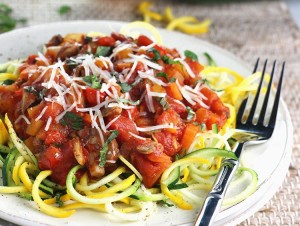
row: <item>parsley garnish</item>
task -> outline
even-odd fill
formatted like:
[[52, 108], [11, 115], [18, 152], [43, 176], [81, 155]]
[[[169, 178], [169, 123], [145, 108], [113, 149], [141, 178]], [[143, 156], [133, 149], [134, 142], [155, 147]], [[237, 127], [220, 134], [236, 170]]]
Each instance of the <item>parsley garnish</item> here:
[[70, 112], [66, 112], [62, 119], [60, 120], [60, 124], [67, 126], [73, 129], [74, 130], [79, 130], [83, 128], [83, 118], [78, 115], [74, 113]]
[[111, 141], [118, 137], [119, 133], [120, 132], [116, 130], [112, 130], [110, 135], [107, 139], [105, 143], [100, 151], [100, 156], [99, 165], [100, 167], [104, 167], [106, 163], [106, 154], [108, 150], [108, 146], [110, 142], [113, 142]]
[[189, 50], [185, 50], [184, 53], [184, 55], [188, 58], [189, 58], [193, 61], [198, 61], [198, 56], [193, 52]]
[[108, 56], [111, 50], [111, 47], [105, 46], [98, 46], [96, 50], [95, 56], [97, 57], [102, 56]]
[[89, 75], [84, 77], [83, 76], [83, 80], [89, 84], [90, 84], [91, 87], [95, 89], [101, 89], [101, 84], [98, 77], [95, 75]]

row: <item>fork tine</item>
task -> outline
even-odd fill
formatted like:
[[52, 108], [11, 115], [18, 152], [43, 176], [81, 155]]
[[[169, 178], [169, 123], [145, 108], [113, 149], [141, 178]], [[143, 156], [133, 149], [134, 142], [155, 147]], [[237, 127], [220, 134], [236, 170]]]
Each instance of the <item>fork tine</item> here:
[[258, 102], [259, 97], [261, 90], [262, 84], [264, 79], [266, 68], [266, 67], [268, 60], [265, 60], [264, 66], [263, 68], [261, 77], [258, 88], [256, 93], [255, 98], [252, 104], [252, 107], [251, 107], [249, 115], [246, 121], [246, 123], [248, 122], [252, 122], [255, 114], [256, 109]]
[[[238, 119], [237, 122], [238, 123], [242, 122], [243, 120], [242, 121], [244, 113], [244, 112], [247, 105], [248, 97], [244, 99], [239, 108], [238, 113], [236, 118]], [[252, 74], [256, 73], [256, 71], [257, 71], [260, 59], [259, 57], [256, 61]]]
[[268, 127], [274, 128], [275, 126], [275, 125], [277, 114], [280, 98], [281, 91], [283, 80], [284, 73], [285, 67], [285, 62], [283, 62], [283, 63], [279, 80], [278, 84], [275, 98], [271, 114], [269, 122]]
[[268, 83], [267, 91], [265, 95], [264, 101], [262, 107], [262, 108], [259, 115], [258, 124], [262, 124], [262, 125], [264, 124], [264, 120], [265, 118], [268, 105], [268, 103], [271, 91], [272, 84], [276, 66], [276, 59], [273, 63], [272, 72], [271, 70], [269, 85]]

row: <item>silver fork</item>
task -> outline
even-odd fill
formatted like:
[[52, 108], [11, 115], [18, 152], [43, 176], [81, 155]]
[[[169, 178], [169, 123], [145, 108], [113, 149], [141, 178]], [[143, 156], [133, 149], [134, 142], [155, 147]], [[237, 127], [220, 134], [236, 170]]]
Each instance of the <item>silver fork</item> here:
[[[257, 119], [256, 116], [256, 111], [259, 106], [259, 102], [267, 65], [267, 60], [266, 60], [263, 67], [262, 74], [255, 97], [251, 106], [249, 114], [247, 113], [246, 108], [249, 96], [243, 101], [239, 109], [236, 120], [236, 128], [238, 131], [233, 138], [237, 141], [233, 149], [238, 159], [224, 159], [222, 162], [221, 168], [210, 193], [208, 194], [201, 210], [194, 225], [197, 226], [207, 226], [212, 225], [214, 219], [219, 211], [227, 189], [230, 182], [239, 165], [239, 158], [244, 147], [251, 144], [256, 144], [269, 139], [272, 135], [275, 127], [283, 78], [284, 73], [285, 63], [283, 63], [278, 83], [278, 87], [275, 96], [269, 119], [267, 115], [268, 104], [270, 97], [273, 79], [277, 62], [274, 61], [270, 76], [270, 80], [268, 84], [266, 93]], [[253, 73], [256, 73], [259, 63], [259, 58], [255, 65]]]

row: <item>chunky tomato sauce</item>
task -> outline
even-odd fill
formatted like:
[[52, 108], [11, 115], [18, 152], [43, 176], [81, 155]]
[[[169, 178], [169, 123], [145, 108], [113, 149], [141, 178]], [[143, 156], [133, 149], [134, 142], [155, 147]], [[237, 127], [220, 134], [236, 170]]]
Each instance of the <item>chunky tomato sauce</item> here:
[[45, 54], [30, 55], [19, 68], [20, 76], [13, 84], [0, 86], [0, 115], [7, 113], [18, 135], [36, 156], [41, 170], [52, 170], [52, 180], [60, 184], [65, 185], [66, 176], [71, 168], [78, 164], [82, 165], [91, 178], [100, 178], [121, 164], [117, 156], [122, 155], [133, 164], [142, 175], [144, 185], [149, 188], [156, 184], [163, 171], [169, 167], [177, 154], [184, 154], [195, 134], [205, 125], [207, 129], [211, 129], [213, 124], [222, 127], [229, 116], [229, 112], [214, 91], [207, 87], [201, 77], [202, 65], [190, 53], [182, 57], [176, 49], [171, 49], [154, 43], [147, 37], [141, 34], [136, 40], [113, 32], [110, 36], [98, 37], [89, 37], [83, 34], [70, 34], [64, 37], [57, 35], [47, 42]]

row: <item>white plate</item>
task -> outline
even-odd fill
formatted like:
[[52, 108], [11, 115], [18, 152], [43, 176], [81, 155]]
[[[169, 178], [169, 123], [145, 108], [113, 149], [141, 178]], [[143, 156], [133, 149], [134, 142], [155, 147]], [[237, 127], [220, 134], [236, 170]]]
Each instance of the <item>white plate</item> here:
[[[264, 205], [274, 194], [282, 182], [286, 174], [290, 161], [292, 142], [292, 125], [289, 113], [283, 101], [281, 101], [278, 120], [274, 134], [271, 140], [264, 144], [249, 148], [242, 154], [242, 160], [245, 165], [255, 170], [259, 176], [259, 186], [258, 190], [244, 201], [221, 212], [218, 216], [214, 225], [234, 225], [246, 219]], [[159, 208], [159, 210], [143, 222], [118, 222], [113, 220], [106, 214], [95, 212], [91, 210], [79, 210], [72, 217], [65, 219], [58, 219], [47, 216], [39, 212], [34, 202], [30, 202], [17, 197], [14, 195], [0, 195], [0, 218], [22, 225], [80, 225], [141, 225], [191, 225], [197, 214], [197, 210], [191, 211], [186, 211], [175, 208]], [[55, 34], [61, 34], [81, 32], [99, 31], [103, 33], [109, 34], [113, 31], [119, 31], [121, 27], [125, 23], [109, 21], [76, 21], [72, 22], [63, 22], [36, 26], [17, 30], [0, 35], [1, 50], [0, 51], [0, 62], [3, 63], [10, 59], [15, 59], [22, 58], [41, 49], [42, 44], [46, 42]], [[251, 74], [251, 70], [249, 66], [228, 52], [220, 48], [196, 38], [179, 33], [160, 30], [164, 43], [167, 47], [177, 48], [181, 53], [186, 49], [192, 50], [199, 55], [204, 52], [210, 53], [219, 66], [225, 66], [234, 70], [246, 76]]]

